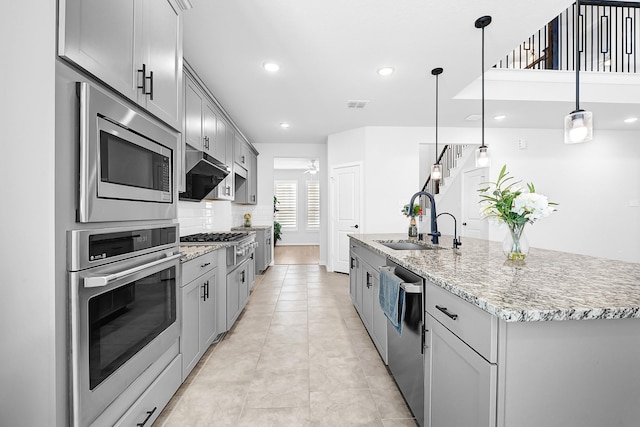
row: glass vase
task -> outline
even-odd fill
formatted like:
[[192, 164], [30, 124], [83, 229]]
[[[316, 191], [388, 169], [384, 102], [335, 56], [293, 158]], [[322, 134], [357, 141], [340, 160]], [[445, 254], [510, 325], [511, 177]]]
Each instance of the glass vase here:
[[410, 224], [408, 230], [408, 237], [411, 238], [417, 238], [418, 234], [418, 231], [415, 216], [411, 216]]
[[529, 252], [529, 244], [526, 238], [523, 234], [525, 224], [514, 224], [509, 226], [509, 232], [506, 236], [503, 242], [503, 251], [508, 260], [524, 260]]

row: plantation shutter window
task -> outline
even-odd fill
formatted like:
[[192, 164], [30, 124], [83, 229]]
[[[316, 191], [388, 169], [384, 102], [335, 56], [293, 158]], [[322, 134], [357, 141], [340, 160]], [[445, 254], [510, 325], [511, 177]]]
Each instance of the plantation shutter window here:
[[284, 229], [293, 229], [297, 228], [297, 181], [275, 181], [275, 194], [278, 200], [276, 216], [276, 221], [279, 222]]
[[320, 226], [320, 193], [319, 181], [306, 181], [307, 191], [307, 228], [312, 229], [318, 229]]

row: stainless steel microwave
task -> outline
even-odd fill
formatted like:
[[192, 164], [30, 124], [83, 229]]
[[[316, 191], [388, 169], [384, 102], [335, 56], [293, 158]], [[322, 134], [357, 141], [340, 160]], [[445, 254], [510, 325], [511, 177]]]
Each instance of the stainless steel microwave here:
[[151, 118], [138, 112], [110, 94], [88, 83], [78, 83], [80, 102], [80, 182], [78, 220], [83, 223], [97, 222], [141, 220], [165, 220], [177, 218], [177, 200], [175, 181], [176, 152], [179, 138], [178, 134]]

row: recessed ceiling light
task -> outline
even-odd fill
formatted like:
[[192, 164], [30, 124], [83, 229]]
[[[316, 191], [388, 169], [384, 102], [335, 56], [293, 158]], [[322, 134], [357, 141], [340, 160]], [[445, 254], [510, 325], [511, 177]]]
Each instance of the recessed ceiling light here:
[[275, 72], [279, 71], [280, 67], [277, 63], [269, 62], [267, 62], [263, 64], [263, 68], [267, 71], [271, 72]]
[[394, 68], [392, 67], [384, 67], [377, 70], [377, 73], [382, 76], [387, 76], [393, 74], [394, 70]]
[[507, 115], [498, 115], [494, 116], [494, 119], [497, 120], [502, 120], [507, 117], [505, 116]]
[[290, 127], [290, 124], [285, 122], [281, 122], [283, 123], [280, 123], [280, 127], [286, 129]]
[[625, 124], [626, 123], [633, 123], [637, 121], [639, 119], [636, 117], [630, 117], [626, 119], [624, 119]]
[[477, 114], [471, 114], [464, 119], [467, 121], [476, 121], [480, 120], [482, 116]]

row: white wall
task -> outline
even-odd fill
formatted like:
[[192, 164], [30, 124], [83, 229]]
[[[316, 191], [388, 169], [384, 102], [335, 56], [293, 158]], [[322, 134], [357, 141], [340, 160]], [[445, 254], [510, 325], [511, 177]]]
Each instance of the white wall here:
[[[275, 157], [310, 158], [315, 158], [319, 159], [320, 170], [317, 177], [320, 182], [320, 192], [321, 196], [320, 207], [320, 258], [319, 262], [322, 266], [327, 264], [328, 242], [327, 238], [328, 222], [328, 211], [327, 196], [328, 175], [327, 168], [323, 165], [327, 165], [327, 144], [297, 144], [275, 143], [257, 143], [253, 144], [260, 153], [258, 157], [258, 172], [259, 176], [258, 189], [258, 207], [261, 211], [273, 213], [274, 177], [273, 161]], [[271, 224], [274, 219], [271, 215]]]
[[[312, 180], [309, 174], [304, 174], [302, 170], [274, 170], [274, 180], [297, 181], [297, 228], [294, 230], [282, 227], [281, 240], [278, 244], [287, 245], [320, 245], [320, 229], [310, 230], [306, 228], [307, 203], [306, 182]], [[321, 199], [324, 195], [320, 193]]]
[[[640, 207], [635, 206], [640, 200], [640, 132], [599, 130], [595, 129], [593, 142], [571, 145], [564, 145], [562, 130], [519, 129], [486, 129], [486, 140], [492, 156], [491, 180], [495, 181], [501, 168], [505, 164], [513, 177], [522, 181], [523, 186], [528, 182], [534, 182], [537, 192], [548, 196], [549, 200], [559, 203], [558, 211], [534, 224], [526, 226], [525, 233], [532, 247], [543, 248], [635, 262], [640, 262]], [[459, 191], [452, 191], [445, 194], [438, 206], [455, 208], [461, 197]], [[507, 229], [491, 226], [490, 231], [490, 240], [502, 241]], [[527, 140], [527, 150], [518, 149], [518, 139]]]
[[4, 59], [0, 79], [1, 93], [0, 116], [3, 132], [0, 162], [0, 223], [3, 245], [0, 269], [2, 276], [0, 284], [0, 426], [44, 426], [63, 425], [65, 396], [56, 397], [57, 376], [65, 374], [56, 371], [55, 316], [55, 212], [55, 162], [55, 48], [56, 2], [39, 0], [34, 2], [14, 2], [3, 4], [0, 28]]

